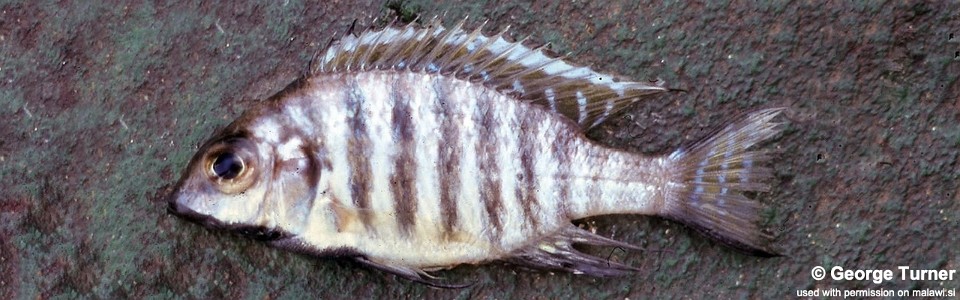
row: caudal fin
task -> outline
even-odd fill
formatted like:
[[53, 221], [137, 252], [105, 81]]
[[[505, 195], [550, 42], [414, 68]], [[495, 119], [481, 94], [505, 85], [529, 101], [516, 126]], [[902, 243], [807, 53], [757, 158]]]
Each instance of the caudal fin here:
[[727, 245], [755, 255], [768, 256], [778, 255], [766, 246], [770, 238], [757, 227], [759, 203], [743, 195], [743, 192], [764, 192], [770, 189], [769, 182], [774, 175], [768, 164], [769, 156], [762, 151], [748, 149], [755, 144], [771, 137], [779, 131], [778, 124], [770, 121], [786, 108], [772, 108], [753, 112], [690, 148], [678, 150], [669, 156], [675, 163], [678, 176], [674, 181], [676, 189], [665, 202], [663, 216], [682, 222]]

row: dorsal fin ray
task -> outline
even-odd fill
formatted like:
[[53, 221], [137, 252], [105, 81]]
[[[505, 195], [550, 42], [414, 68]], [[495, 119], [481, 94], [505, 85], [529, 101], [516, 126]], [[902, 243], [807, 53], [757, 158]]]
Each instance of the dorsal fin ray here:
[[588, 67], [573, 65], [561, 57], [554, 57], [545, 51], [546, 45], [534, 48], [523, 45], [524, 39], [512, 43], [505, 38], [508, 28], [492, 36], [483, 35], [482, 26], [470, 31], [462, 30], [465, 19], [451, 29], [445, 29], [435, 17], [431, 22], [419, 28], [412, 23], [405, 26], [389, 26], [379, 30], [368, 30], [356, 36], [348, 35], [328, 48], [313, 69], [314, 74], [337, 72], [360, 72], [374, 70], [395, 70], [439, 74], [477, 82], [556, 112], [576, 122], [583, 128], [594, 127], [643, 97], [668, 90], [662, 81], [651, 83], [623, 81], [612, 75], [597, 72]]

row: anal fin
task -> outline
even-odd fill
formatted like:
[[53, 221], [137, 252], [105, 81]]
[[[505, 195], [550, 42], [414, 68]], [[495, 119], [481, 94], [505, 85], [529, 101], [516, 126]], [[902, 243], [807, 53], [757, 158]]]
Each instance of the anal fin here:
[[603, 237], [577, 227], [571, 224], [552, 236], [542, 239], [537, 243], [515, 251], [506, 261], [518, 265], [538, 269], [562, 271], [599, 277], [608, 277], [628, 275], [641, 270], [630, 266], [581, 252], [573, 248], [573, 244], [582, 244], [598, 246], [619, 247], [637, 250], [643, 250], [633, 245]]

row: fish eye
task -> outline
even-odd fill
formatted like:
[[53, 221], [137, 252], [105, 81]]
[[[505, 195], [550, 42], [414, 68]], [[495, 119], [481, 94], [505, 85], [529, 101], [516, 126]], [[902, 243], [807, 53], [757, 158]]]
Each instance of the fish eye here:
[[202, 157], [202, 171], [214, 187], [221, 192], [228, 194], [236, 194], [242, 192], [253, 185], [257, 180], [257, 170], [259, 163], [256, 152], [257, 146], [249, 140], [244, 138], [231, 138], [210, 144]]
[[230, 180], [235, 178], [241, 174], [244, 170], [244, 163], [242, 159], [233, 152], [225, 152], [217, 155], [212, 165], [212, 170], [213, 174], [222, 179]]

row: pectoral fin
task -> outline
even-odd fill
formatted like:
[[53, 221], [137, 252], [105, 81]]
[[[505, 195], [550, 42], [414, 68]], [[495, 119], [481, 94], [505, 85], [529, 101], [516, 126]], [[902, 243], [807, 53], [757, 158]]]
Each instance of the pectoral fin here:
[[454, 284], [441, 282], [440, 278], [433, 276], [422, 270], [408, 267], [398, 266], [377, 262], [361, 256], [353, 258], [358, 262], [366, 266], [399, 276], [400, 277], [416, 282], [439, 288], [450, 289], [457, 289], [471, 286], [474, 283]]

